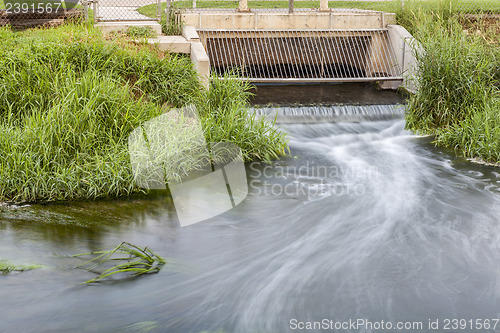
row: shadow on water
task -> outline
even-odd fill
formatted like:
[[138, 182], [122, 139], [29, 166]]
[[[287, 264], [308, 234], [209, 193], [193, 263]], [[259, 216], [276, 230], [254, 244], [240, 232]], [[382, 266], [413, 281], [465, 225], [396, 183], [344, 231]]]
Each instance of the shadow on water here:
[[309, 105], [326, 105], [339, 104], [362, 105], [373, 105], [404, 104], [404, 98], [392, 91], [379, 91], [372, 85], [365, 83], [345, 83], [341, 84], [335, 83], [316, 85], [312, 84], [292, 85], [285, 85], [281, 84], [271, 85], [258, 85], [251, 92], [255, 94], [251, 100], [252, 104], [257, 105], [265, 105], [269, 104], [283, 106], [287, 106], [296, 104]]
[[[142, 199], [25, 207], [15, 210], [5, 209], [0, 212], [0, 255], [17, 263], [31, 262], [45, 264], [45, 269], [0, 276], [0, 332], [291, 332], [295, 321], [342, 321], [365, 319], [372, 322], [422, 322], [423, 329], [408, 329], [401, 332], [444, 332], [445, 318], [492, 319], [500, 317], [500, 170], [491, 167], [475, 165], [456, 157], [452, 151], [434, 148], [430, 138], [414, 136], [404, 130], [403, 119], [397, 118], [387, 120], [309, 124], [287, 124], [283, 127], [289, 134], [292, 157], [271, 164], [247, 163], [249, 194], [242, 204], [226, 213], [204, 222], [180, 229], [170, 197], [160, 195]], [[183, 266], [166, 268], [156, 275], [90, 286], [77, 286], [95, 275], [72, 268], [81, 262], [67, 255], [115, 247], [121, 240], [150, 247], [164, 257], [177, 259]], [[430, 330], [427, 323], [440, 319], [439, 330]], [[370, 330], [362, 326], [340, 332], [365, 332]], [[460, 332], [478, 332], [467, 328]]]

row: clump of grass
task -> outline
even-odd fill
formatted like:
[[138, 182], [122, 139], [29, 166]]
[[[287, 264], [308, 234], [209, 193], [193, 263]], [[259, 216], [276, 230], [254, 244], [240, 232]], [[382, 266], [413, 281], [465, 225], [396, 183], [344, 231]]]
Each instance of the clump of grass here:
[[244, 160], [256, 159], [268, 161], [287, 154], [287, 141], [285, 133], [277, 128], [274, 123], [248, 113], [248, 100], [251, 95], [249, 82], [235, 80], [231, 74], [226, 74], [223, 78], [212, 77], [210, 88], [201, 100], [199, 108], [203, 126], [207, 142], [227, 142], [232, 143], [241, 148]]
[[95, 199], [105, 197], [120, 197], [143, 191], [134, 182], [127, 147], [129, 134], [137, 127], [172, 108], [190, 104], [208, 105], [201, 119], [206, 131], [207, 141], [227, 141], [239, 144], [248, 159], [280, 155], [287, 143], [271, 124], [247, 119], [244, 110], [245, 94], [238, 84], [214, 83], [217, 94], [203, 90], [197, 74], [188, 58], [161, 52], [146, 45], [138, 45], [119, 38], [109, 42], [96, 30], [91, 27], [78, 25], [68, 25], [53, 29], [13, 32], [3, 27], [0, 32], [0, 201], [23, 202]]
[[500, 13], [500, 2], [496, 0], [480, 0], [476, 1], [462, 0], [428, 0], [424, 1], [418, 0], [404, 0], [404, 7], [401, 2], [394, 7], [394, 11], [397, 15], [398, 24], [403, 25], [411, 34], [418, 34], [419, 27], [423, 21], [428, 21], [429, 19], [443, 23], [450, 22], [451, 19], [462, 19], [468, 15], [476, 15], [475, 17], [482, 17], [482, 14], [496, 14]]
[[174, 35], [180, 35], [182, 34], [182, 30], [184, 26], [184, 22], [178, 18], [176, 14], [177, 10], [179, 10], [173, 7], [172, 6], [170, 14], [165, 16], [165, 18], [161, 20], [162, 31], [165, 35], [169, 36]]
[[0, 152], [0, 199], [17, 202], [43, 200], [93, 199], [102, 197], [128, 195], [138, 191], [133, 182], [127, 150], [127, 135], [143, 122], [164, 112], [160, 106], [166, 103], [176, 107], [196, 98], [200, 87], [197, 77], [188, 59], [168, 55], [162, 59], [145, 48], [128, 49], [123, 45], [105, 42], [100, 36], [88, 35], [86, 30], [76, 25], [69, 36], [56, 37], [57, 29], [43, 31], [38, 34], [12, 33], [3, 43], [17, 43], [16, 48], [8, 49], [2, 48], [0, 60]]
[[418, 66], [417, 80], [419, 89], [409, 100], [406, 118], [406, 128], [418, 133], [436, 135], [436, 144], [457, 148], [465, 157], [478, 157], [488, 161], [497, 162], [500, 157], [500, 120], [498, 113], [500, 92], [499, 87], [499, 79], [500, 57], [499, 46], [486, 42], [482, 35], [467, 33], [455, 18], [444, 20], [425, 20], [418, 28], [416, 36], [422, 45], [421, 51], [416, 54]]
[[483, 161], [494, 163], [498, 163], [500, 159], [500, 99], [496, 98], [491, 100], [486, 103], [484, 109], [478, 109], [474, 110], [473, 114], [460, 123], [437, 131], [437, 136], [436, 143], [442, 146], [446, 146], [453, 147], [460, 150], [465, 157], [477, 159], [478, 158]]
[[9, 260], [1, 259], [0, 257], [0, 273], [2, 274], [6, 274], [12, 272], [19, 272], [37, 269], [44, 267], [41, 265], [32, 264], [16, 265]]
[[[122, 242], [112, 250], [98, 251], [74, 255], [73, 257], [79, 257], [94, 256], [94, 258], [86, 261], [82, 264], [77, 266], [77, 268], [83, 268], [87, 270], [99, 274], [96, 278], [84, 282], [85, 284], [97, 282], [103, 280], [116, 274], [122, 273], [129, 274], [136, 276], [147, 274], [158, 273], [166, 262], [166, 260], [147, 247], [141, 248], [135, 245], [126, 242]], [[110, 263], [112, 263], [112, 267], [107, 267]]]
[[153, 38], [157, 36], [156, 32], [150, 27], [149, 26], [145, 27], [132, 26], [127, 29], [126, 34], [131, 37], [134, 38]]

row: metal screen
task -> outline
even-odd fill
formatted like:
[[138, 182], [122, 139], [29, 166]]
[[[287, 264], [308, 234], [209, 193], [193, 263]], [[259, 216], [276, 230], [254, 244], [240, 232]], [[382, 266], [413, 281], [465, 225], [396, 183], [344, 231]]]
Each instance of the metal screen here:
[[387, 29], [355, 30], [316, 30], [312, 31], [286, 30], [277, 31], [257, 30], [201, 30], [197, 30], [209, 56], [212, 71], [220, 75], [230, 71], [253, 82], [285, 82], [296, 81], [305, 82], [309, 81], [332, 82], [396, 80], [402, 79], [401, 70], [398, 64], [388, 36]]

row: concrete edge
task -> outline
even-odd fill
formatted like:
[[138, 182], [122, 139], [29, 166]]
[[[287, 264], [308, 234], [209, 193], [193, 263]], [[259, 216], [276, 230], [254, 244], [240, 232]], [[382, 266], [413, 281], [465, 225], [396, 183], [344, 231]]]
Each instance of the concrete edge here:
[[178, 53], [189, 54], [191, 51], [191, 43], [181, 36], [160, 36], [160, 37], [148, 39], [148, 44], [157, 46], [159, 50], [168, 52], [173, 53]]
[[417, 78], [417, 61], [415, 57], [415, 48], [420, 49], [420, 45], [416, 39], [403, 27], [399, 25], [388, 25], [388, 33], [398, 64], [401, 69], [401, 73], [404, 78], [402, 87], [412, 93], [416, 93], [418, 91]]
[[99, 22], [93, 25], [101, 30], [104, 34], [108, 34], [114, 31], [126, 31], [130, 27], [150, 27], [159, 35], [161, 35], [162, 31], [161, 25], [155, 21], [124, 21], [122, 22]]
[[195, 68], [200, 76], [201, 81], [203, 86], [207, 89], [209, 89], [210, 79], [210, 64], [208, 55], [202, 43], [200, 42], [191, 42], [191, 49], [190, 58], [193, 63]]
[[193, 42], [199, 42], [200, 40], [200, 39], [195, 27], [186, 25], [186, 26], [183, 27], [181, 35], [188, 41]]

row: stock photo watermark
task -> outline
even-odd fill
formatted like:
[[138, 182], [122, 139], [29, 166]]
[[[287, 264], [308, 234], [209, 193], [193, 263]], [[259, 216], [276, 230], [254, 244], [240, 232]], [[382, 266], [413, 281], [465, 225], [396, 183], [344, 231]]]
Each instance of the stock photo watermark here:
[[453, 318], [431, 319], [423, 321], [397, 321], [371, 320], [364, 318], [351, 319], [340, 321], [338, 320], [324, 319], [317, 321], [301, 321], [294, 318], [289, 321], [289, 329], [293, 331], [299, 330], [302, 331], [316, 330], [329, 331], [337, 331], [341, 330], [346, 331], [365, 331], [370, 332], [379, 331], [383, 332], [390, 331], [407, 331], [411, 332], [420, 331], [435, 331], [439, 330], [446, 331], [455, 332], [464, 331], [462, 332], [471, 331], [484, 332], [492, 330], [496, 331], [500, 326], [500, 318], [477, 318], [473, 319], [469, 318]]
[[245, 166], [240, 148], [233, 144], [227, 143], [211, 143], [207, 144], [195, 106], [190, 106], [179, 110], [172, 110], [141, 125], [130, 134], [128, 142], [129, 152], [135, 183], [140, 187], [146, 189], [166, 189], [167, 183], [170, 190], [180, 225], [185, 226], [200, 222], [221, 214], [233, 208], [244, 200], [248, 193], [248, 187]]
[[[251, 178], [249, 186], [253, 194], [258, 195], [269, 195], [299, 197], [304, 197], [308, 199], [327, 196], [362, 196], [366, 194], [368, 184], [379, 179], [379, 171], [377, 167], [360, 165], [338, 166], [333, 165], [329, 166], [322, 165], [318, 165], [307, 160], [304, 165], [296, 166], [277, 166], [267, 165], [263, 167], [261, 163], [250, 163], [249, 168]], [[282, 181], [277, 183], [277, 179]]]
[[146, 189], [166, 189], [167, 185], [170, 190], [180, 225], [185, 226], [197, 223], [219, 215], [233, 208], [246, 198], [250, 189], [253, 195], [265, 195], [299, 197], [310, 199], [320, 198], [326, 196], [364, 196], [367, 191], [366, 184], [371, 184], [379, 178], [379, 170], [375, 167], [353, 163], [343, 166], [325, 166], [306, 161], [304, 165], [294, 166], [270, 165], [256, 162], [249, 164], [250, 182], [247, 181], [247, 174], [241, 150], [238, 146], [228, 143], [207, 143], [195, 106], [190, 106], [182, 109], [172, 110], [150, 120], [138, 127], [129, 135], [128, 146], [134, 180], [137, 186]]

